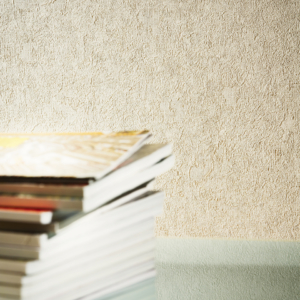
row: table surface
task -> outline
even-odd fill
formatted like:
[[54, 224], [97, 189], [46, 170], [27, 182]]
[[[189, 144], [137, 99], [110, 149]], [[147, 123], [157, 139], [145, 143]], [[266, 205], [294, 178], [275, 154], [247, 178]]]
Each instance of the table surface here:
[[230, 240], [167, 238], [157, 238], [156, 261], [157, 275], [155, 279], [149, 279], [119, 292], [94, 300], [199, 300], [300, 300], [300, 295], [300, 242]]
[[132, 286], [113, 293], [109, 295], [95, 299], [96, 300], [155, 300], [156, 298], [155, 281], [154, 277], [143, 281]]

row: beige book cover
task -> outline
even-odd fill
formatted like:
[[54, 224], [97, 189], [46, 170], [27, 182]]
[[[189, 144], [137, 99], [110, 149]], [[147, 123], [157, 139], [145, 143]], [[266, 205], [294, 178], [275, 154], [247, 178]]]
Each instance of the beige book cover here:
[[128, 158], [133, 153], [138, 150], [150, 135], [147, 131], [132, 131], [128, 132], [108, 133], [96, 132], [98, 133], [77, 133], [55, 134], [0, 134], [0, 176], [44, 177], [98, 178], [102, 177]]

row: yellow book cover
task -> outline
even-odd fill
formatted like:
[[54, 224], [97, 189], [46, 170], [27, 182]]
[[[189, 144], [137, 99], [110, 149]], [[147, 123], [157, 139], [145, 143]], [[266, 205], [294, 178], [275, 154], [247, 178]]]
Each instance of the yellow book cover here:
[[60, 133], [28, 134], [8, 133], [0, 134], [0, 176], [42, 177], [60, 177], [83, 178], [93, 178], [98, 179], [112, 170], [140, 148], [151, 134], [147, 131], [130, 131], [128, 132], [116, 132], [106, 133], [102, 132], [88, 133]]

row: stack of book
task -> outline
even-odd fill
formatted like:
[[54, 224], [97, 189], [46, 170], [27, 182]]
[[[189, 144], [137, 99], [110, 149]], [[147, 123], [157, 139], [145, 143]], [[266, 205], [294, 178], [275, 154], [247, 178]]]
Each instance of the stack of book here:
[[146, 144], [150, 137], [150, 132], [141, 132], [66, 134], [49, 134], [25, 135], [9, 134], [0, 136], [0, 300], [50, 300], [95, 299], [153, 277], [155, 273], [154, 262], [154, 218], [162, 211], [163, 193], [151, 190], [155, 177], [169, 170], [174, 164], [171, 146], [167, 144]]

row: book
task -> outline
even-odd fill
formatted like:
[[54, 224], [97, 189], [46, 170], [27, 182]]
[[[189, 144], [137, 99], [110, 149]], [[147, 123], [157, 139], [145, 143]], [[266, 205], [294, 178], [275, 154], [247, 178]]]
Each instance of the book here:
[[115, 247], [110, 246], [110, 252], [108, 253], [99, 247], [93, 250], [88, 252], [88, 255], [80, 256], [72, 260], [67, 260], [62, 264], [59, 265], [55, 268], [50, 268], [42, 272], [37, 273], [33, 275], [27, 275], [16, 273], [1, 271], [0, 274], [0, 286], [11, 285], [21, 285], [25, 287], [31, 286], [35, 284], [39, 285], [49, 281], [53, 281], [53, 277], [60, 281], [59, 277], [66, 277], [68, 273], [82, 272], [86, 270], [88, 271], [94, 268], [96, 264], [106, 265], [111, 264], [143, 252], [154, 251], [155, 243], [153, 232], [150, 227], [148, 221], [148, 226], [146, 231], [139, 230], [140, 234], [133, 235], [124, 241], [124, 245], [120, 248], [120, 243], [114, 243]]
[[[115, 209], [111, 212], [107, 214], [106, 218], [103, 218], [95, 212], [93, 220], [89, 218], [80, 222], [66, 230], [63, 231], [49, 239], [42, 247], [32, 247], [5, 245], [0, 246], [0, 251], [1, 255], [0, 262], [0, 270], [5, 271], [23, 273], [28, 275], [32, 275], [45, 270], [69, 259], [73, 259], [77, 255], [83, 255], [96, 247], [107, 247], [106, 242], [108, 244], [122, 241], [132, 233], [137, 234], [141, 229], [144, 233], [150, 227], [153, 233], [154, 216], [160, 213], [162, 209], [163, 193], [154, 194], [126, 204]], [[94, 244], [93, 241], [99, 242]]]
[[[139, 172], [131, 174], [129, 173], [123, 180], [115, 181], [108, 178], [105, 179], [105, 183], [91, 195], [84, 198], [80, 197], [52, 196], [39, 195], [21, 194], [14, 194], [0, 193], [0, 206], [21, 207], [29, 207], [55, 210], [53, 209], [70, 210], [80, 210], [86, 212], [90, 211], [127, 191], [131, 190], [144, 183], [153, 179], [153, 178], [166, 171], [174, 164], [174, 157], [171, 155], [166, 158], [160, 156], [155, 156], [158, 161], [160, 158], [160, 161], [149, 167]], [[127, 168], [124, 173], [121, 167], [120, 171], [123, 175], [119, 177], [124, 178], [128, 170]], [[3, 226], [0, 225], [0, 230], [9, 230], [9, 228], [5, 227], [3, 222]], [[131, 164], [136, 168], [135, 162]], [[128, 166], [129, 169], [130, 164]]]
[[51, 300], [94, 299], [128, 286], [155, 275], [154, 254], [155, 247], [154, 228], [154, 219], [162, 210], [164, 193], [160, 191], [153, 191], [153, 179], [170, 169], [174, 163], [171, 145], [153, 144], [146, 144], [151, 135], [148, 131], [115, 133], [35, 134], [0, 134], [0, 300]]
[[85, 276], [78, 278], [69, 277], [58, 285], [54, 287], [49, 286], [47, 287], [42, 286], [40, 290], [36, 291], [32, 290], [22, 290], [22, 287], [10, 286], [6, 286], [0, 287], [0, 300], [51, 300], [58, 299], [71, 300], [79, 298], [102, 289], [111, 288], [111, 287], [120, 283], [145, 274], [154, 270], [154, 264], [153, 253], [149, 252], [121, 262], [116, 265], [111, 265], [106, 268], [101, 268], [85, 275]]
[[18, 245], [25, 245], [37, 247], [43, 245], [48, 239], [48, 234], [42, 233], [44, 234], [35, 234], [23, 232], [19, 232], [21, 233], [6, 231], [8, 232], [2, 231], [0, 231], [0, 241], [5, 244]]
[[[53, 215], [53, 212], [48, 210], [36, 209], [21, 208], [13, 207], [0, 207], [0, 219], [1, 221], [16, 222], [22, 222], [29, 223], [36, 225], [35, 223], [40, 224], [47, 224], [51, 223]], [[2, 241], [1, 238], [1, 234], [0, 237], [0, 241]]]
[[0, 294], [10, 296], [14, 299], [26, 300], [43, 299], [66, 299], [66, 297], [61, 298], [63, 294], [68, 293], [75, 287], [83, 287], [76, 292], [77, 296], [73, 295], [70, 299], [74, 299], [73, 297], [84, 296], [87, 291], [91, 292], [101, 286], [105, 287], [111, 285], [107, 278], [116, 276], [124, 271], [128, 274], [128, 269], [137, 267], [146, 264], [147, 268], [143, 271], [154, 269], [153, 249], [151, 250], [137, 255], [135, 252], [133, 256], [127, 255], [124, 258], [114, 262], [106, 264], [102, 262], [102, 264], [92, 264], [92, 268], [88, 270], [84, 270], [82, 274], [78, 272], [69, 273], [68, 276], [56, 278], [54, 278], [50, 281], [43, 282], [43, 284], [27, 286], [5, 285], [0, 285]]
[[62, 182], [64, 178], [66, 181], [73, 182], [86, 182], [99, 179], [111, 171], [128, 158], [141, 147], [150, 136], [150, 132], [145, 131], [138, 132], [102, 133], [101, 132], [91, 133], [41, 134], [1, 134], [0, 139], [0, 174], [2, 182], [14, 182], [19, 177], [27, 182], [31, 181]]
[[1, 258], [0, 278], [2, 283], [15, 284], [29, 284], [33, 281], [35, 277], [40, 275], [45, 276], [48, 274], [55, 273], [57, 269], [66, 264], [81, 260], [84, 257], [88, 257], [96, 252], [100, 260], [104, 258], [111, 253], [121, 251], [127, 247], [143, 242], [154, 236], [153, 227], [153, 217], [142, 221], [134, 223], [123, 229], [116, 230], [109, 238], [103, 237], [89, 245], [88, 249], [84, 247], [75, 248], [70, 252], [64, 252], [63, 254], [55, 256], [46, 260], [33, 260], [17, 258]]
[[[124, 194], [108, 203], [88, 213], [79, 212], [71, 213], [73, 214], [58, 211], [54, 212], [54, 221], [46, 227], [44, 226], [39, 226], [36, 224], [30, 228], [25, 228], [23, 223], [19, 223], [15, 226], [21, 226], [17, 228], [19, 232], [13, 231], [0, 231], [0, 240], [2, 244], [16, 245], [34, 247], [41, 247], [48, 243], [49, 239], [53, 237], [64, 229], [70, 229], [70, 227], [78, 226], [79, 224], [88, 222], [88, 218], [93, 218], [93, 215], [102, 214], [112, 209], [122, 205], [135, 199], [139, 199], [148, 193], [153, 186], [153, 181], [151, 181], [135, 189]], [[48, 233], [35, 233], [36, 231], [46, 232]]]
[[71, 230], [65, 233], [64, 235], [60, 234], [49, 240], [49, 243], [40, 248], [36, 247], [20, 246], [0, 244], [0, 255], [3, 257], [13, 257], [29, 259], [36, 259], [45, 260], [55, 256], [57, 256], [64, 252], [68, 252], [75, 248], [79, 247], [83, 244], [86, 245], [90, 245], [93, 240], [101, 238], [103, 236], [110, 234], [121, 227], [124, 228], [132, 224], [148, 218], [156, 214], [161, 210], [159, 206], [162, 202], [163, 197], [163, 193], [159, 193], [134, 202], [118, 208], [100, 218], [93, 221], [91, 219], [85, 225], [81, 224], [82, 229]]
[[[14, 194], [21, 193], [25, 194], [62, 196], [87, 197], [99, 192], [99, 189], [112, 184], [125, 178], [130, 174], [136, 173], [153, 165], [162, 159], [172, 155], [172, 148], [170, 144], [147, 144], [144, 145], [127, 159], [108, 174], [100, 179], [102, 180], [88, 182], [83, 180], [80, 184], [72, 181], [66, 182], [64, 178], [59, 178], [59, 180], [54, 182], [49, 181], [49, 178], [13, 177], [0, 177], [0, 193]], [[53, 177], [51, 180], [55, 180]]]

